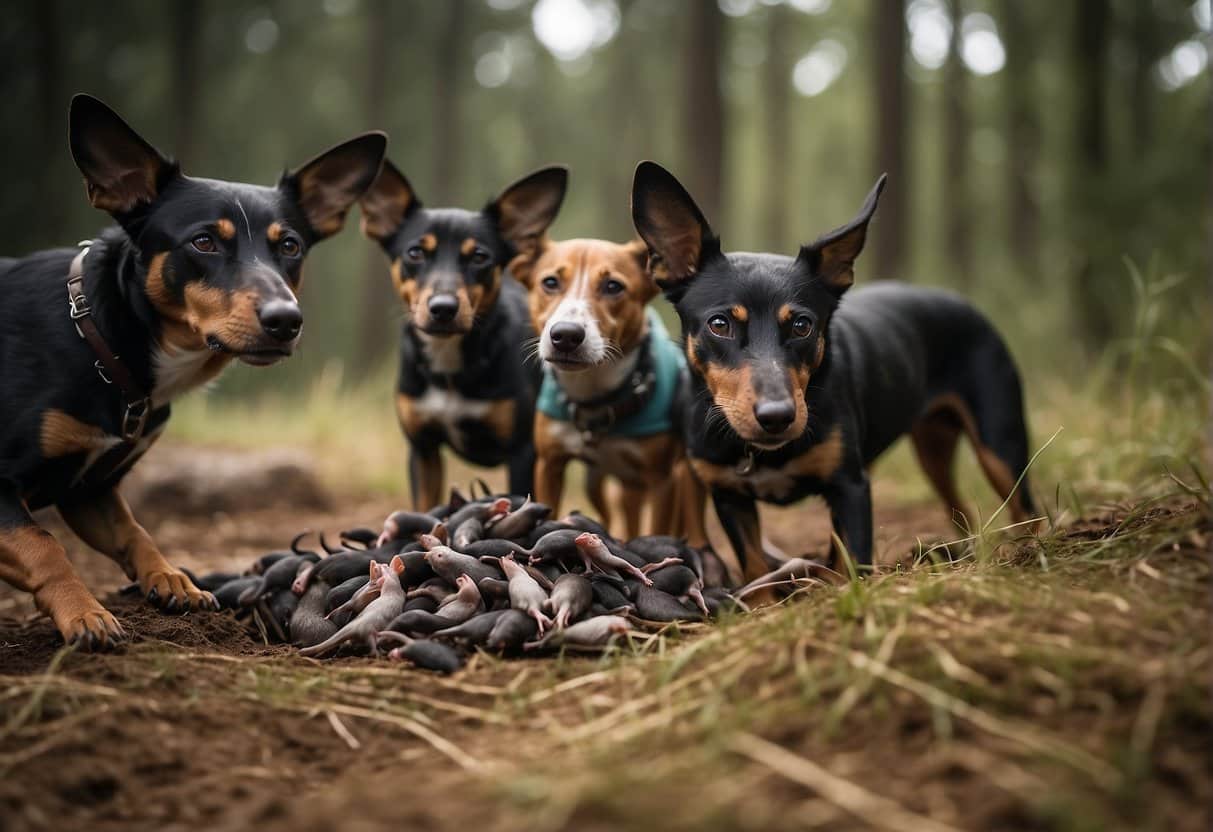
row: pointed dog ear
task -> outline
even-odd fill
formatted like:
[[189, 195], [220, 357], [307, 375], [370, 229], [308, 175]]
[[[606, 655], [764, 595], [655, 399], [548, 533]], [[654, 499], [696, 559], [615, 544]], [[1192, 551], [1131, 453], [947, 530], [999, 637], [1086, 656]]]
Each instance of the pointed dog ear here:
[[638, 239], [632, 239], [623, 245], [625, 252], [639, 263], [643, 269], [647, 267], [649, 256], [649, 249], [648, 245], [644, 240]]
[[824, 235], [816, 241], [801, 248], [797, 259], [804, 264], [811, 276], [826, 285], [836, 295], [841, 296], [854, 282], [853, 266], [865, 243], [868, 226], [878, 205], [879, 198], [887, 180], [887, 174], [882, 174], [868, 195], [857, 217], [847, 224]]
[[654, 297], [661, 292], [661, 288], [658, 284], [649, 266], [650, 262], [649, 245], [640, 239], [633, 239], [622, 245], [625, 254], [636, 262], [647, 283], [648, 298]]
[[283, 176], [278, 188], [298, 203], [316, 239], [324, 239], [342, 230], [347, 211], [367, 190], [375, 180], [383, 162], [387, 139], [384, 133], [377, 131], [366, 133], [331, 148]]
[[534, 274], [534, 268], [537, 262], [551, 243], [545, 234], [539, 236], [534, 243], [522, 251], [509, 261], [507, 269], [515, 279], [529, 290], [533, 286]]
[[696, 275], [707, 256], [719, 251], [719, 241], [693, 199], [677, 179], [663, 167], [651, 161], [642, 161], [635, 171], [631, 200], [632, 217], [636, 231], [648, 247], [649, 257], [648, 268], [660, 287], [667, 291], [684, 286]]
[[362, 213], [361, 226], [362, 234], [383, 244], [397, 232], [407, 218], [422, 205], [409, 181], [390, 160], [385, 158], [381, 170], [370, 187], [359, 201]]
[[569, 173], [566, 166], [550, 166], [533, 172], [505, 188], [498, 197], [486, 205], [484, 212], [494, 220], [499, 232], [517, 254], [532, 253], [538, 248], [540, 239], [554, 221], [561, 207], [567, 188]]
[[114, 111], [98, 99], [85, 94], [78, 94], [72, 98], [69, 113], [69, 144], [74, 161], [83, 175], [89, 200], [93, 206], [120, 217], [155, 201], [167, 183], [179, 173], [179, 167], [139, 135]]

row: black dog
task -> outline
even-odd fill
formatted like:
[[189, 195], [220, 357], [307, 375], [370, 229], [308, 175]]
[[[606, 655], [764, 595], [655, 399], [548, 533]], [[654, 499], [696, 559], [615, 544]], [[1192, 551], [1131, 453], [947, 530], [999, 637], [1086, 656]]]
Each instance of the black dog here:
[[960, 433], [970, 437], [987, 478], [1008, 503], [1014, 520], [1024, 520], [1032, 510], [1025, 474], [1028, 446], [1019, 376], [1008, 350], [989, 322], [961, 298], [943, 291], [889, 284], [843, 296], [853, 281], [853, 267], [885, 181], [881, 177], [855, 220], [802, 248], [796, 257], [747, 253], [723, 254], [719, 240], [687, 192], [669, 172], [649, 161], [637, 168], [631, 205], [636, 228], [650, 248], [650, 268], [680, 315], [685, 351], [692, 369], [694, 401], [685, 427], [693, 468], [710, 489], [722, 524], [749, 579], [765, 571], [756, 500], [786, 505], [813, 493], [826, 497], [836, 533], [859, 564], [870, 564], [873, 550], [871, 505], [867, 466], [899, 437], [909, 431], [927, 477], [950, 508], [967, 516], [953, 482], [952, 461]]
[[531, 494], [535, 459], [532, 426], [540, 373], [538, 362], [526, 362], [524, 345], [534, 338], [524, 290], [508, 273], [507, 264], [519, 253], [533, 251], [558, 213], [567, 185], [567, 169], [560, 167], [543, 168], [511, 185], [481, 211], [423, 208], [408, 180], [388, 161], [362, 202], [364, 234], [380, 243], [390, 260], [392, 280], [408, 314], [401, 341], [397, 402], [399, 422], [410, 446], [409, 474], [413, 506], [421, 511], [444, 502], [444, 469], [440, 448], [447, 443], [463, 458], [481, 467], [508, 464], [509, 493]]
[[87, 544], [117, 561], [150, 599], [170, 611], [215, 607], [215, 599], [167, 562], [115, 489], [120, 479], [164, 429], [172, 397], [212, 380], [233, 358], [264, 366], [292, 354], [303, 322], [295, 296], [304, 256], [312, 245], [342, 228], [345, 213], [376, 177], [387, 141], [382, 134], [366, 134], [333, 148], [267, 187], [189, 178], [102, 103], [83, 94], [72, 99], [69, 142], [92, 204], [110, 213], [118, 223], [82, 249], [47, 250], [22, 259], [0, 261], [0, 578], [31, 594], [67, 640], [103, 647], [125, 637], [121, 627], [83, 585], [59, 543], [32, 521], [30, 510], [55, 504], [67, 523]]

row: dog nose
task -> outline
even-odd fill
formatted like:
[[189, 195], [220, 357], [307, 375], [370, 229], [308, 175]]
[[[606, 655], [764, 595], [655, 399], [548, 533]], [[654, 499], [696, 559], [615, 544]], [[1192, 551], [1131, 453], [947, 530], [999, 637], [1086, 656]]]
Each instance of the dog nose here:
[[303, 321], [301, 311], [296, 303], [284, 300], [273, 300], [264, 304], [258, 311], [258, 317], [263, 330], [274, 339], [284, 342], [292, 341], [297, 337], [301, 329]]
[[769, 433], [777, 434], [787, 429], [795, 419], [795, 408], [792, 402], [787, 400], [780, 401], [762, 401], [755, 405], [754, 410], [755, 418], [763, 429]]
[[459, 306], [459, 301], [454, 295], [446, 294], [432, 296], [428, 302], [428, 309], [431, 317], [434, 321], [442, 323], [450, 323], [455, 319]]
[[570, 352], [576, 349], [584, 342], [586, 333], [584, 327], [580, 324], [568, 322], [560, 322], [553, 325], [550, 330], [549, 335], [552, 345], [557, 349], [563, 352]]

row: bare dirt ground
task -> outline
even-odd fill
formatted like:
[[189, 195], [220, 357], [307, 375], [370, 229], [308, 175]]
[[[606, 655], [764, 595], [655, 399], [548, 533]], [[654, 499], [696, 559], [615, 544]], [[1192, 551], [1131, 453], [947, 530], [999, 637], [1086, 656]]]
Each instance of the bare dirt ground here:
[[[48, 621], [33, 617], [27, 600], [0, 586], [0, 829], [306, 829], [467, 828], [546, 829], [1051, 828], [1207, 829], [1213, 782], [1209, 737], [1208, 513], [1197, 499], [1177, 498], [1146, 507], [1110, 506], [1045, 541], [1021, 540], [984, 564], [930, 567], [876, 578], [849, 589], [823, 589], [800, 602], [718, 627], [690, 626], [605, 657], [503, 660], [480, 654], [455, 677], [444, 678], [366, 658], [316, 663], [260, 641], [226, 613], [169, 617], [112, 593], [124, 580], [112, 563], [70, 545], [78, 568], [136, 639], [122, 654], [91, 656], [63, 652]], [[158, 518], [148, 526], [171, 560], [201, 570], [240, 568], [305, 528], [330, 530], [376, 522], [393, 502], [345, 504], [305, 518], [284, 508], [201, 518]], [[886, 507], [877, 496], [878, 537], [886, 556], [953, 535], [938, 506]], [[770, 514], [769, 537], [788, 553], [822, 552], [828, 538], [828, 517], [820, 506]]]

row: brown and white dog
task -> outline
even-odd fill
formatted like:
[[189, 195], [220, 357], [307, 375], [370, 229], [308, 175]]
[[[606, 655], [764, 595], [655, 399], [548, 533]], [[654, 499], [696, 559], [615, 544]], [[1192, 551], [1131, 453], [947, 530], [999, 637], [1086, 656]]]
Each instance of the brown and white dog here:
[[528, 289], [531, 320], [538, 337], [535, 351], [544, 364], [544, 377], [536, 407], [534, 434], [536, 452], [535, 499], [558, 510], [566, 465], [576, 459], [587, 463], [589, 495], [605, 526], [612, 515], [603, 493], [602, 478], [609, 475], [621, 482], [624, 525], [629, 538], [640, 533], [642, 507], [649, 505], [652, 534], [686, 534], [695, 546], [703, 543], [702, 514], [705, 495], [685, 461], [681, 419], [687, 371], [681, 354], [648, 304], [661, 291], [646, 270], [647, 247], [638, 241], [622, 244], [592, 239], [553, 241], [544, 238], [534, 250], [520, 255], [511, 262], [511, 271]]

